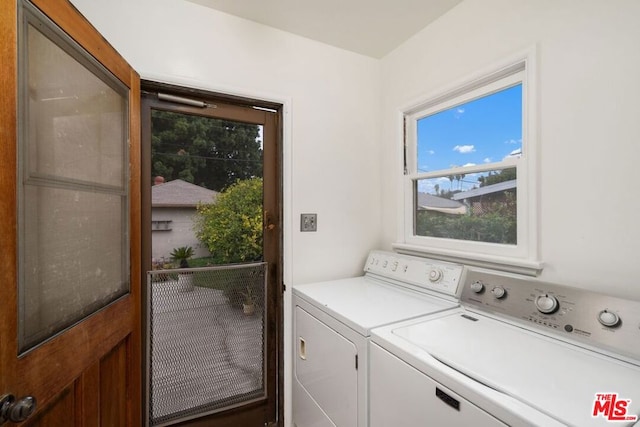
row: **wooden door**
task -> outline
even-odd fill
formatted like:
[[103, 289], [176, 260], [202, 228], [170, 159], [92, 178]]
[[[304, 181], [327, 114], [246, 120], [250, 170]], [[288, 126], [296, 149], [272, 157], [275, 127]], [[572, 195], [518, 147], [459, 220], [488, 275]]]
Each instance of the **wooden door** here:
[[[135, 426], [141, 424], [140, 228], [139, 165], [139, 76], [67, 0], [33, 0], [33, 4], [14, 0], [0, 2], [0, 165], [0, 249], [0, 396], [6, 404], [0, 408], [0, 415], [26, 416], [30, 411], [28, 396], [35, 398], [37, 406], [24, 425], [67, 426]], [[24, 404], [22, 408], [9, 405], [8, 394]]]

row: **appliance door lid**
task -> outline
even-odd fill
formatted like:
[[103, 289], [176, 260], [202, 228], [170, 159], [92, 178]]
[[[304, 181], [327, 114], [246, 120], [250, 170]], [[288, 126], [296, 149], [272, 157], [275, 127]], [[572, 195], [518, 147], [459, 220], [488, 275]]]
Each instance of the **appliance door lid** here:
[[[613, 407], [615, 403], [607, 403], [613, 394], [617, 394], [617, 401], [631, 399], [625, 405], [627, 416], [640, 416], [640, 367], [626, 363], [486, 317], [465, 315], [457, 313], [394, 329], [392, 333], [423, 349], [444, 364], [485, 385], [508, 395], [568, 425], [585, 426], [611, 425], [605, 409], [608, 405]], [[597, 394], [609, 395], [600, 398], [599, 408], [593, 417]], [[619, 426], [633, 425], [632, 421], [615, 423]]]
[[370, 329], [376, 327], [446, 310], [458, 306], [455, 303], [438, 298], [424, 295], [397, 287], [386, 285], [366, 277], [354, 278], [300, 285], [293, 288], [294, 294], [320, 309], [345, 324], [365, 337], [370, 335]]

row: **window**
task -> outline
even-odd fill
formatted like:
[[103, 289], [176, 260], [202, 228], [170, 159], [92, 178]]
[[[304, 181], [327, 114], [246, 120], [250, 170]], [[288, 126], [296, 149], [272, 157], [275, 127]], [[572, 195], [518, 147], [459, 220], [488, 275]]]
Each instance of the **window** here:
[[152, 220], [152, 231], [171, 231], [172, 229], [172, 220]]
[[496, 262], [503, 269], [531, 272], [538, 272], [535, 211], [536, 205], [534, 183], [535, 155], [532, 87], [531, 83], [532, 67], [529, 55], [495, 71], [470, 80], [406, 110], [404, 114], [405, 140], [404, 209], [402, 242], [396, 246], [400, 249], [431, 253], [442, 257], [465, 261], [476, 260], [478, 264], [495, 266]]
[[127, 294], [130, 288], [129, 199], [129, 89], [114, 75], [57, 27], [26, 3], [20, 26], [20, 95], [18, 197], [20, 282], [19, 287], [19, 351], [27, 351]]

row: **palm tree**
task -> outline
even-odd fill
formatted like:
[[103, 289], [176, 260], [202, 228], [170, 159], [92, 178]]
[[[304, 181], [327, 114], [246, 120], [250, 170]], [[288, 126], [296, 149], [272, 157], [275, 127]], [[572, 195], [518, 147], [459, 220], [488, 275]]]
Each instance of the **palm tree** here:
[[194, 252], [191, 246], [184, 246], [182, 247], [174, 248], [170, 255], [173, 259], [179, 262], [180, 268], [189, 268], [188, 259], [193, 256]]

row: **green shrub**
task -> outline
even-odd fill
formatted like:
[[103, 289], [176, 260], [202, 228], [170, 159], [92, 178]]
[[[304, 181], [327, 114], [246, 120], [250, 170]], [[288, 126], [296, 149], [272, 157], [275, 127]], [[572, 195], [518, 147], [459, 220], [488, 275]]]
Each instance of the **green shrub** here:
[[245, 180], [239, 180], [217, 196], [217, 200], [211, 204], [202, 204], [198, 206], [194, 230], [197, 238], [207, 247], [216, 263], [222, 264], [255, 261], [262, 259], [263, 251], [263, 221], [262, 217], [263, 195], [262, 190], [263, 186], [261, 177]]
[[178, 262], [180, 268], [189, 268], [188, 259], [192, 257], [194, 253], [192, 246], [184, 246], [182, 247], [174, 248], [170, 254], [171, 258]]

